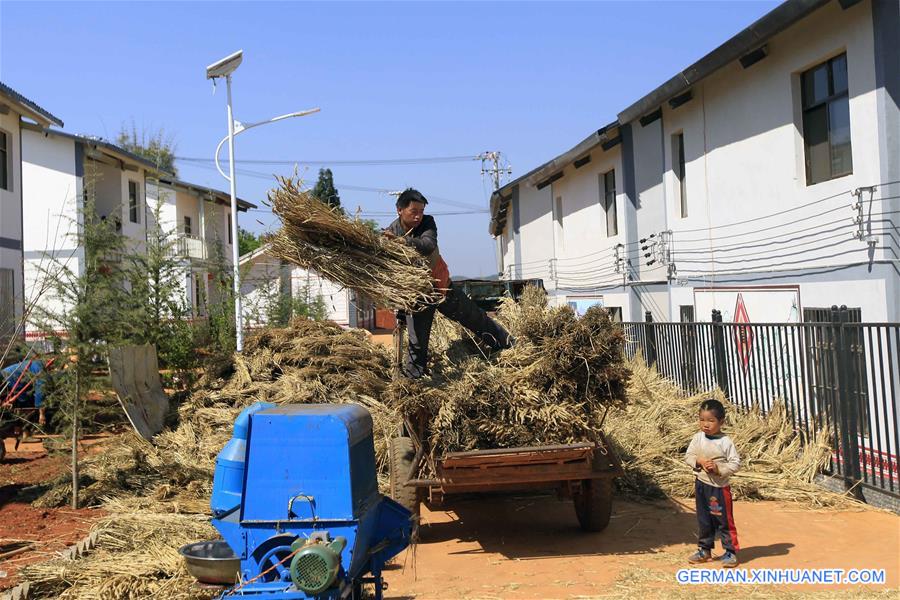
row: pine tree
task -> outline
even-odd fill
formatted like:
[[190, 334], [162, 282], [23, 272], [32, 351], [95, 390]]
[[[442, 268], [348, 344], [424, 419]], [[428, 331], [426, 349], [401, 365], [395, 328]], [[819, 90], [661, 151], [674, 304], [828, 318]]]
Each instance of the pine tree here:
[[35, 307], [32, 319], [43, 330], [58, 352], [59, 374], [54, 380], [54, 392], [48, 400], [58, 409], [59, 421], [71, 433], [72, 506], [78, 508], [78, 442], [82, 428], [89, 417], [85, 413], [85, 397], [92, 384], [94, 368], [106, 364], [108, 348], [124, 341], [128, 336], [132, 316], [129, 311], [127, 280], [123, 265], [126, 254], [125, 242], [113, 221], [98, 218], [95, 208], [96, 173], [90, 172], [85, 174], [85, 192], [75, 227], [74, 240], [82, 255], [77, 257], [53, 257], [41, 274], [52, 279], [49, 301]]
[[154, 133], [149, 134], [145, 131], [138, 132], [136, 125], [132, 123], [130, 131], [123, 125], [116, 139], [116, 144], [132, 153], [145, 158], [155, 164], [158, 169], [177, 176], [177, 168], [175, 164], [174, 143], [171, 137], [166, 137], [165, 132], [161, 129]]
[[183, 370], [191, 368], [195, 363], [196, 354], [193, 350], [193, 329], [189, 321], [190, 313], [183, 287], [185, 268], [177, 252], [177, 236], [175, 230], [166, 230], [161, 215], [164, 201], [162, 188], [151, 179], [147, 185], [156, 184], [159, 191], [156, 203], [152, 208], [147, 225], [147, 236], [145, 252], [135, 253], [129, 257], [128, 278], [131, 289], [132, 328], [129, 337], [131, 342], [137, 344], [153, 344], [157, 350], [161, 366]]
[[311, 195], [335, 208], [341, 209], [340, 195], [334, 185], [332, 171], [328, 168], [319, 170], [317, 181], [311, 192]]

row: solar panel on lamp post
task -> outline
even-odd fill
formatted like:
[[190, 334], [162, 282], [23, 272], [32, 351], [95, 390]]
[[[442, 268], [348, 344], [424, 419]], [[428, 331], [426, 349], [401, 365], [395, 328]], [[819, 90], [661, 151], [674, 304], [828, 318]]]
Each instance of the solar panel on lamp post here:
[[[242, 308], [240, 290], [238, 220], [235, 174], [234, 137], [239, 133], [258, 126], [294, 117], [299, 117], [318, 112], [319, 108], [285, 114], [263, 121], [244, 125], [233, 118], [231, 87], [231, 76], [241, 63], [243, 58], [242, 49], [206, 67], [206, 78], [214, 80], [222, 77], [226, 78], [228, 134], [217, 145], [215, 155], [215, 164], [220, 174], [229, 181], [230, 189], [231, 231], [233, 271], [233, 284], [236, 336], [236, 351], [240, 353], [243, 349]], [[229, 156], [229, 175], [223, 172], [218, 161], [219, 152], [226, 141], [228, 142]]]

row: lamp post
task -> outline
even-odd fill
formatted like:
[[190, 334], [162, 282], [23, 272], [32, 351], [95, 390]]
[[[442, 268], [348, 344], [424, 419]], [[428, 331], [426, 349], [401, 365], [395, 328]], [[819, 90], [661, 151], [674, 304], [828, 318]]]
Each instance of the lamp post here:
[[[262, 125], [293, 117], [299, 117], [318, 112], [319, 108], [282, 115], [268, 120], [245, 125], [233, 119], [231, 87], [231, 75], [242, 62], [242, 49], [206, 67], [206, 77], [213, 80], [224, 77], [226, 81], [227, 95], [227, 105], [228, 135], [216, 146], [215, 161], [218, 172], [229, 181], [230, 189], [231, 231], [233, 271], [233, 284], [236, 336], [236, 351], [241, 352], [243, 348], [242, 309], [240, 290], [238, 224], [235, 172], [234, 145], [234, 137], [244, 131]], [[228, 142], [229, 158], [229, 175], [225, 174], [219, 165], [218, 156], [222, 146], [226, 141]]]

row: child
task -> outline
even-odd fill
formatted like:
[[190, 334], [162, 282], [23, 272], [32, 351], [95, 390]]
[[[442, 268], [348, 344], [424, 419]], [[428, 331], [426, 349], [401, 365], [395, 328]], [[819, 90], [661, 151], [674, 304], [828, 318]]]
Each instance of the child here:
[[721, 540], [725, 553], [719, 558], [723, 567], [735, 567], [739, 564], [736, 553], [739, 549], [737, 534], [733, 519], [732, 500], [729, 479], [740, 467], [740, 459], [732, 440], [720, 432], [725, 419], [725, 409], [721, 402], [710, 398], [700, 404], [699, 423], [701, 431], [693, 436], [686, 453], [686, 463], [694, 469], [696, 477], [695, 482], [696, 512], [699, 528], [698, 551], [687, 559], [692, 565], [712, 561], [711, 553], [717, 532]]

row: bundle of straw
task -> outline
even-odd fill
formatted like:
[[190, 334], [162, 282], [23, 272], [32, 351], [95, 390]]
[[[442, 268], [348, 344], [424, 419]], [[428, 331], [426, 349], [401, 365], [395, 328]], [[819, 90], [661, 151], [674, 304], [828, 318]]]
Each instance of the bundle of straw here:
[[726, 408], [726, 424], [722, 431], [731, 437], [741, 457], [741, 469], [731, 478], [731, 487], [737, 498], [795, 501], [814, 506], [848, 507], [857, 503], [850, 497], [829, 492], [813, 483], [814, 478], [828, 463], [831, 452], [826, 431], [813, 432], [805, 441], [796, 429], [782, 403], [776, 403], [765, 416], [757, 410], [744, 411], [730, 403], [718, 389], [702, 394], [688, 395], [673, 382], [662, 377], [638, 358], [631, 362], [632, 378], [627, 391], [629, 401], [624, 407], [610, 412], [605, 427], [623, 463], [625, 475], [618, 483], [625, 492], [641, 498], [670, 496], [687, 497], [693, 494], [694, 473], [684, 460], [687, 445], [698, 429], [698, 411], [700, 403], [707, 398], [719, 399]]
[[401, 242], [379, 235], [363, 222], [348, 219], [340, 209], [331, 207], [300, 188], [300, 182], [290, 178], [280, 178], [280, 187], [271, 191], [268, 197], [274, 211], [281, 219], [283, 225], [272, 241], [272, 254], [286, 261], [317, 272], [328, 279], [365, 294], [381, 307], [412, 310], [423, 305], [439, 303], [443, 297], [435, 290], [427, 262], [417, 251]]

